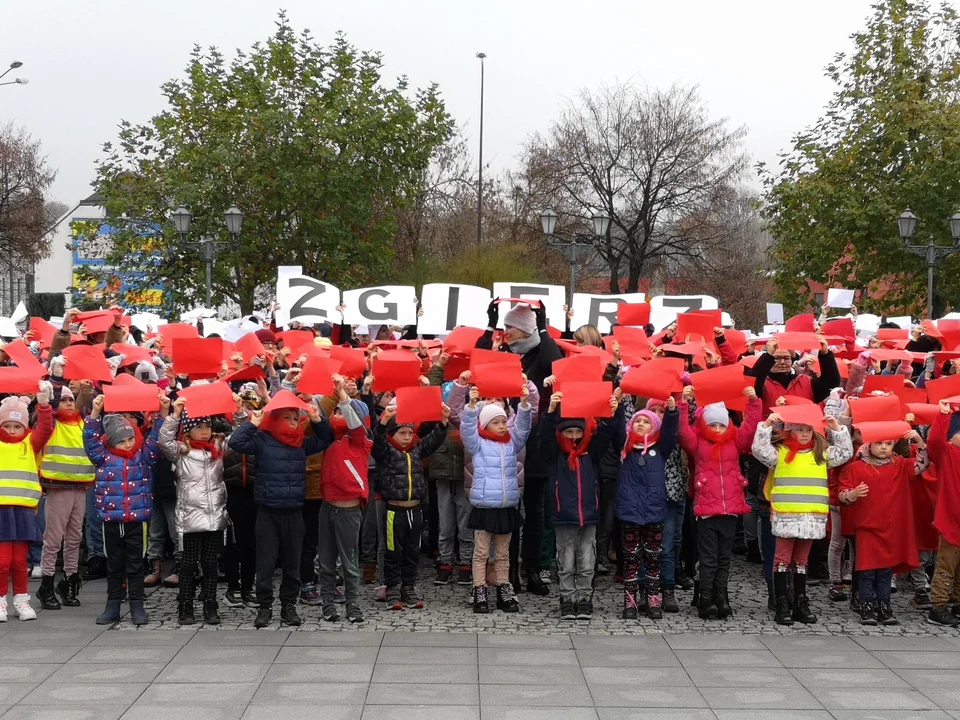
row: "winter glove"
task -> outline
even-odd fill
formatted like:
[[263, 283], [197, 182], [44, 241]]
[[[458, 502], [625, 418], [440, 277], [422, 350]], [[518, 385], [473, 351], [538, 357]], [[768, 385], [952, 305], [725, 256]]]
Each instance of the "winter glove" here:
[[545, 306], [541, 300], [538, 306], [533, 308], [535, 314], [537, 327], [539, 332], [544, 332], [547, 328], [547, 322]]
[[867, 350], [862, 352], [861, 352], [857, 359], [858, 364], [863, 367], [869, 367], [872, 359], [872, 355], [871, 351]]
[[60, 355], [50, 358], [49, 364], [50, 376], [58, 378], [63, 378], [63, 369], [67, 362], [66, 358]]
[[489, 305], [487, 310], [488, 320], [488, 328], [492, 329], [496, 329], [499, 321], [499, 306], [498, 304], [499, 298], [495, 298]]
[[115, 377], [117, 373], [119, 368], [123, 362], [125, 357], [122, 353], [107, 359], [107, 362], [110, 367], [112, 375]]
[[924, 363], [924, 373], [932, 375], [935, 369], [936, 357], [935, 359], [935, 354], [931, 353], [926, 356]]
[[53, 385], [48, 381], [40, 381], [38, 385], [38, 392], [36, 396], [38, 404], [42, 406], [48, 406], [53, 395]]

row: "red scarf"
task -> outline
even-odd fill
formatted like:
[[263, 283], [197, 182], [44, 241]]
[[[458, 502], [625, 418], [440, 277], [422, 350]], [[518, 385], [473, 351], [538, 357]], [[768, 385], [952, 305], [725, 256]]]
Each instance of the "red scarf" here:
[[329, 419], [336, 440], [340, 440], [348, 433], [349, 429], [345, 418], [341, 415], [332, 415]]
[[588, 419], [583, 437], [579, 441], [575, 441], [569, 438], [564, 436], [561, 432], [557, 432], [557, 439], [560, 451], [568, 456], [568, 467], [572, 470], [578, 470], [580, 462], [580, 458], [588, 452], [590, 443], [595, 427], [595, 422]]
[[131, 459], [140, 451], [143, 444], [143, 436], [139, 428], [135, 425], [131, 425], [134, 435], [135, 444], [130, 449], [124, 450], [114, 447], [108, 447], [108, 452], [119, 457], [127, 459]]
[[268, 413], [266, 418], [262, 422], [259, 428], [262, 431], [270, 435], [279, 442], [288, 446], [297, 448], [302, 447], [305, 435], [304, 425], [301, 423], [292, 429], [288, 424], [272, 413]]
[[626, 457], [627, 453], [639, 449], [644, 456], [650, 447], [656, 444], [659, 440], [660, 434], [657, 432], [646, 435], [641, 435], [635, 432], [631, 429], [628, 434], [621, 457], [622, 461]]
[[82, 422], [82, 415], [75, 410], [73, 411], [67, 411], [59, 408], [56, 413], [56, 421], [67, 424], [77, 424]]
[[479, 431], [479, 435], [481, 438], [504, 444], [507, 444], [511, 442], [511, 436], [508, 430], [503, 434], [497, 434], [480, 427]]
[[210, 453], [212, 460], [216, 460], [221, 457], [221, 453], [219, 445], [216, 441], [212, 441], [204, 442], [188, 439], [186, 443], [189, 449], [205, 451]]
[[404, 453], [408, 453], [418, 444], [420, 440], [418, 436], [415, 433], [412, 440], [407, 446], [401, 446], [395, 439], [393, 435], [387, 433], [387, 440], [390, 445], [397, 450]]
[[23, 436], [15, 437], [0, 428], [0, 442], [11, 444], [19, 444], [29, 437], [30, 429], [28, 428], [26, 433]]
[[783, 440], [783, 445], [788, 448], [788, 453], [785, 458], [785, 463], [789, 464], [794, 460], [798, 452], [813, 449], [814, 445], [814, 439], [807, 443], [800, 443], [792, 433], [790, 436]]
[[717, 461], [721, 459], [722, 450], [725, 443], [735, 440], [737, 429], [731, 422], [723, 432], [717, 432], [704, 423], [702, 417], [698, 420], [697, 431], [698, 435], [704, 440], [713, 444], [711, 455], [712, 460]]

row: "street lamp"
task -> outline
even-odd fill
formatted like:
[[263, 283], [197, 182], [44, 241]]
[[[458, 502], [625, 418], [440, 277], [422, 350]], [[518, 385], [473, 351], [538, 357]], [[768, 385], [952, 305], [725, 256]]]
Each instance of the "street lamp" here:
[[549, 245], [563, 252], [570, 265], [570, 279], [568, 307], [572, 307], [576, 281], [576, 272], [579, 247], [592, 245], [595, 240], [605, 237], [609, 229], [610, 217], [600, 212], [595, 213], [592, 217], [593, 236], [562, 235], [557, 232], [558, 214], [551, 208], [547, 208], [540, 215], [541, 227]]
[[[0, 73], [0, 80], [11, 71], [19, 68], [23, 66], [23, 63], [19, 61], [15, 61], [10, 63], [9, 67], [2, 73]], [[5, 85], [10, 85], [14, 84], [25, 85], [29, 82], [27, 78], [15, 78], [14, 80], [0, 83], [0, 86]]]
[[486, 54], [482, 52], [477, 52], [476, 57], [480, 60], [481, 68], [480, 109], [479, 136], [479, 156], [478, 179], [478, 196], [477, 201], [478, 205], [477, 230], [477, 244], [480, 245], [482, 240], [482, 206], [483, 190], [482, 186], [483, 170], [483, 120], [484, 98], [484, 61]]
[[927, 267], [927, 317], [933, 320], [933, 295], [934, 269], [939, 259], [950, 255], [960, 250], [960, 211], [949, 218], [949, 224], [953, 246], [937, 246], [934, 237], [930, 234], [927, 244], [911, 244], [910, 240], [914, 237], [918, 219], [908, 208], [897, 219], [899, 233], [904, 249], [925, 258]]

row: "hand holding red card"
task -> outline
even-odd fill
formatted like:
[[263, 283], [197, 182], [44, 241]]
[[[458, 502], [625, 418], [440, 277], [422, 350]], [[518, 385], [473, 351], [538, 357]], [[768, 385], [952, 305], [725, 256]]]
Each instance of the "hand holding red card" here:
[[677, 328], [674, 336], [674, 340], [681, 343], [689, 341], [698, 342], [702, 341], [712, 342], [715, 336], [714, 328], [720, 326], [720, 322], [717, 322], [718, 318], [711, 314], [693, 313], [683, 313], [677, 316]]
[[396, 393], [396, 402], [397, 408], [396, 423], [413, 423], [417, 425], [426, 422], [442, 421], [442, 397], [441, 388], [437, 386], [430, 387], [400, 387]]
[[560, 404], [561, 418], [608, 418], [614, 416], [610, 404], [610, 399], [613, 393], [613, 387], [611, 382], [567, 382], [562, 390], [563, 398]]
[[714, 368], [694, 373], [691, 380], [698, 406], [703, 407], [712, 403], [738, 401], [742, 398], [744, 389], [754, 383], [744, 377], [744, 366], [737, 364]]
[[392, 356], [388, 358], [382, 357], [387, 353], [382, 353], [373, 360], [372, 373], [374, 377], [374, 392], [395, 391], [401, 387], [409, 387], [418, 386], [421, 373], [421, 364], [416, 356], [408, 352], [402, 353], [409, 357]]
[[113, 378], [113, 374], [101, 350], [88, 345], [73, 345], [64, 349], [62, 353], [67, 362], [64, 368], [63, 379], [68, 380], [81, 380], [85, 379], [103, 382], [110, 382]]
[[902, 421], [878, 421], [858, 422], [854, 421], [854, 427], [860, 432], [863, 443], [869, 443], [899, 440], [912, 430], [909, 423]]
[[221, 338], [178, 338], [173, 339], [171, 352], [175, 372], [179, 375], [187, 375], [197, 378], [209, 378], [216, 377], [220, 370], [223, 357], [223, 346]]
[[331, 395], [334, 391], [332, 376], [340, 373], [342, 362], [329, 358], [312, 357], [307, 360], [303, 368], [297, 387], [298, 392], [316, 395]]
[[202, 385], [194, 385], [178, 392], [178, 397], [186, 400], [185, 409], [189, 416], [196, 417], [222, 415], [232, 415], [237, 409], [237, 404], [233, 397], [230, 386], [223, 382], [215, 382]]
[[471, 368], [472, 380], [482, 398], [519, 398], [524, 384], [520, 366], [509, 363], [482, 363]]
[[649, 303], [637, 303], [633, 304], [625, 303], [618, 304], [618, 313], [617, 320], [618, 324], [623, 326], [644, 327], [650, 323], [651, 307]]
[[107, 413], [120, 412], [159, 412], [160, 406], [157, 386], [136, 381], [136, 384], [104, 385], [104, 408]]
[[234, 347], [235, 351], [243, 354], [244, 360], [248, 363], [255, 357], [260, 356], [264, 356], [268, 353], [255, 333], [248, 333], [235, 342]]
[[552, 365], [552, 373], [556, 379], [554, 389], [563, 392], [561, 386], [569, 382], [601, 382], [603, 374], [603, 366], [598, 356], [582, 355], [574, 355], [563, 359], [554, 361]]
[[672, 393], [682, 390], [682, 384], [680, 378], [685, 366], [683, 359], [679, 358], [656, 358], [629, 370], [623, 378], [620, 386], [624, 393], [648, 398], [665, 399]]

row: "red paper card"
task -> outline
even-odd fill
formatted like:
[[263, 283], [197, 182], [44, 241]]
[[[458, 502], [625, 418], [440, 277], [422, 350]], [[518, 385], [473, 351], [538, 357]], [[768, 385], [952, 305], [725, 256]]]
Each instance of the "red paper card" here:
[[396, 423], [413, 423], [417, 425], [426, 422], [440, 421], [442, 417], [442, 395], [441, 388], [437, 386], [429, 387], [400, 387], [396, 393], [396, 402], [397, 408]]
[[265, 372], [257, 365], [248, 366], [229, 374], [222, 378], [222, 382], [228, 383], [241, 381], [246, 382], [251, 381], [256, 382], [258, 379], [266, 377]]
[[915, 415], [914, 425], [932, 425], [939, 411], [938, 405], [926, 403], [907, 403], [907, 407], [909, 412]]
[[703, 340], [711, 343], [715, 337], [713, 329], [721, 327], [720, 310], [702, 312], [684, 313], [677, 315], [677, 330], [673, 337], [675, 341], [684, 342], [699, 342]]
[[179, 375], [188, 375], [198, 378], [209, 378], [218, 376], [223, 358], [223, 347], [221, 338], [196, 338], [173, 338], [171, 354], [175, 371]]
[[288, 409], [293, 409], [307, 411], [309, 406], [296, 395], [288, 390], [282, 389], [272, 398], [264, 409], [264, 412], [273, 412]]
[[122, 412], [154, 412], [159, 411], [160, 407], [157, 385], [144, 384], [137, 381], [138, 385], [107, 385], [103, 387], [104, 397], [104, 408], [107, 413]]
[[779, 333], [772, 338], [776, 340], [779, 349], [794, 351], [804, 351], [819, 350], [820, 344], [815, 333], [811, 332], [798, 332], [791, 331]]
[[630, 369], [622, 379], [620, 386], [624, 393], [648, 398], [665, 399], [672, 393], [682, 390], [682, 385], [680, 377], [684, 370], [685, 365], [683, 360], [679, 358], [656, 358], [638, 366]]
[[477, 341], [481, 338], [485, 331], [483, 329], [467, 327], [460, 327], [455, 329], [444, 338], [443, 343], [443, 348], [449, 353], [461, 353], [465, 355], [470, 355], [475, 348]]
[[584, 345], [571, 347], [568, 356], [587, 356], [599, 358], [602, 368], [613, 362], [613, 357], [611, 353], [602, 348], [591, 345]]
[[19, 368], [33, 372], [41, 376], [46, 375], [46, 370], [36, 357], [31, 353], [29, 347], [21, 340], [16, 340], [3, 346], [1, 350], [8, 355]]
[[115, 352], [124, 355], [124, 359], [120, 366], [122, 367], [137, 364], [144, 361], [148, 362], [152, 361], [153, 355], [147, 348], [123, 343], [115, 343], [109, 348]]
[[[134, 385], [139, 386], [147, 385], [132, 375], [125, 372], [120, 372], [112, 379], [112, 384], [116, 386]], [[156, 388], [155, 384], [149, 386]]]
[[649, 341], [644, 331], [634, 327], [616, 326], [613, 330], [613, 335], [603, 337], [606, 350], [612, 353], [614, 341], [618, 343], [622, 364], [626, 367], [638, 365], [652, 358]]
[[267, 351], [255, 333], [248, 333], [234, 343], [234, 351], [242, 353], [246, 362], [250, 362], [255, 356], [266, 355]]
[[419, 380], [421, 373], [421, 364], [415, 355], [404, 353], [410, 357], [406, 359], [389, 359], [378, 356], [373, 360], [372, 372], [374, 379], [373, 392], [395, 391], [401, 387], [419, 386]]
[[929, 403], [934, 404], [938, 404], [940, 400], [960, 394], [960, 374], [929, 381], [924, 385], [927, 392]]
[[743, 392], [746, 387], [753, 384], [752, 379], [745, 378], [743, 365], [734, 364], [697, 372], [692, 375], [691, 383], [694, 388], [698, 408], [717, 402], [729, 402], [738, 400], [743, 397]]
[[78, 380], [87, 379], [95, 381], [110, 382], [113, 377], [112, 371], [106, 361], [102, 351], [90, 345], [72, 345], [63, 350], [62, 355], [67, 360], [63, 376], [65, 380]]
[[821, 334], [835, 336], [847, 339], [856, 339], [856, 331], [852, 319], [848, 318], [835, 318], [825, 322], [821, 328]]
[[784, 400], [785, 406], [808, 405], [812, 405], [816, 404], [812, 400], [805, 397], [792, 395], [785, 395], [781, 397]]
[[802, 314], [790, 318], [786, 320], [784, 328], [786, 332], [809, 333], [815, 332], [815, 323], [816, 319], [813, 314]]
[[617, 320], [618, 324], [624, 326], [645, 327], [650, 321], [651, 311], [651, 307], [649, 303], [636, 303], [634, 304], [622, 303], [618, 305], [618, 313]]
[[178, 397], [186, 399], [185, 409], [190, 417], [201, 417], [219, 415], [232, 415], [237, 409], [237, 404], [234, 399], [230, 386], [223, 382], [215, 382], [207, 384], [191, 386], [178, 392]]
[[362, 349], [347, 348], [338, 346], [334, 346], [329, 349], [329, 357], [334, 360], [341, 362], [340, 373], [345, 377], [355, 379], [361, 378], [367, 369], [367, 361], [365, 353]]
[[937, 322], [937, 327], [942, 335], [942, 344], [944, 350], [955, 350], [960, 344], [960, 320], [946, 319], [942, 319]]
[[562, 392], [561, 385], [573, 382], [600, 382], [603, 375], [603, 366], [598, 356], [582, 355], [576, 355], [563, 359], [554, 361], [552, 365], [552, 373], [556, 379], [555, 389]]
[[462, 373], [470, 369], [470, 358], [464, 355], [451, 355], [447, 363], [444, 367], [444, 381], [453, 381], [458, 379]]
[[825, 420], [822, 409], [818, 405], [808, 404], [797, 405], [778, 407], [774, 408], [773, 412], [781, 418], [784, 423], [810, 426], [819, 431], [823, 430], [825, 426]]
[[900, 399], [894, 395], [872, 397], [850, 398], [848, 402], [854, 423], [869, 422], [882, 422], [902, 420], [903, 416]]
[[38, 317], [30, 317], [29, 331], [34, 333], [33, 338], [41, 343], [41, 348], [49, 348], [56, 333], [57, 329], [50, 322]]
[[340, 373], [342, 362], [329, 358], [312, 357], [308, 359], [303, 368], [300, 379], [297, 384], [298, 392], [316, 395], [329, 395], [333, 393], [334, 387], [332, 376]]
[[745, 332], [739, 330], [729, 329], [724, 332], [725, 341], [733, 350], [738, 357], [745, 355], [748, 351], [748, 346]]
[[742, 365], [748, 368], [753, 368], [760, 356], [756, 355], [749, 355], [741, 358], [738, 362]]
[[[912, 360], [911, 354], [904, 350], [883, 348], [870, 349], [872, 359], [884, 362], [893, 362], [902, 360], [906, 360], [909, 364]], [[855, 355], [859, 355], [859, 351], [854, 351]]]
[[[94, 334], [107, 332], [114, 324], [115, 314], [108, 311], [97, 313], [81, 313], [81, 317], [77, 319], [85, 328], [87, 336]], [[84, 319], [82, 315], [89, 315]]]
[[169, 348], [174, 338], [198, 338], [199, 334], [198, 329], [192, 325], [180, 323], [169, 324], [158, 326], [158, 334], [162, 340], [162, 343]]
[[286, 330], [278, 335], [284, 347], [289, 348], [293, 351], [297, 350], [308, 343], [312, 343], [315, 337], [314, 333], [304, 330]]
[[898, 328], [881, 328], [877, 330], [876, 337], [881, 340], [888, 340], [909, 339], [909, 330]]
[[42, 375], [30, 370], [26, 370], [18, 367], [11, 367], [0, 367], [0, 393], [7, 394], [34, 394], [38, 392], [38, 384]]
[[565, 384], [563, 391], [563, 399], [560, 405], [561, 418], [607, 418], [612, 417], [613, 413], [610, 406], [610, 399], [613, 392], [613, 386], [611, 382], [570, 382]]
[[523, 384], [522, 371], [518, 364], [496, 362], [498, 363], [482, 363], [471, 368], [472, 380], [482, 398], [513, 398], [520, 397]]
[[912, 430], [910, 424], [903, 421], [877, 421], [863, 422], [857, 423], [855, 420], [854, 427], [860, 431], [862, 442], [866, 444], [891, 440], [899, 440]]
[[473, 370], [476, 365], [490, 363], [501, 364], [509, 366], [514, 366], [519, 370], [521, 367], [521, 357], [514, 353], [480, 349], [474, 349], [470, 356], [470, 369]]
[[923, 334], [936, 338], [943, 338], [943, 334], [932, 320], [928, 319], [921, 322], [921, 327]]
[[889, 393], [894, 393], [899, 389], [904, 387], [904, 377], [899, 375], [870, 375], [866, 377], [861, 395], [867, 395], [872, 392], [879, 391]]
[[901, 403], [927, 403], [927, 391], [923, 388], [912, 388], [905, 386], [898, 388], [894, 388], [893, 394], [898, 397]]

